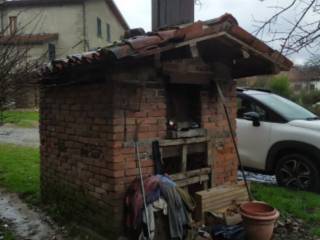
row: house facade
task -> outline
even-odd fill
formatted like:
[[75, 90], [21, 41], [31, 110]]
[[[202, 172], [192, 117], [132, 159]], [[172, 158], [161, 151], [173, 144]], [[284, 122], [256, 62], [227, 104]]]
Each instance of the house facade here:
[[297, 67], [292, 68], [290, 72], [287, 73], [289, 78], [291, 87], [295, 93], [299, 93], [302, 91], [310, 92], [311, 91], [319, 91], [320, 89], [320, 76], [319, 72], [317, 68], [307, 67], [301, 67], [297, 66]]
[[[0, 1], [0, 27], [1, 31], [0, 40], [0, 46], [9, 45], [16, 45], [26, 50], [26, 61], [30, 61], [35, 60], [41, 63], [50, 61], [54, 59], [73, 54], [93, 50], [100, 46], [105, 46], [120, 39], [128, 28], [128, 25], [115, 4], [112, 0], [15, 0], [11, 1]], [[35, 92], [31, 94], [19, 94], [22, 99], [16, 100], [17, 107], [29, 107], [37, 104]]]
[[[104, 46], [120, 39], [128, 28], [127, 23], [112, 0], [47, 0], [43, 1], [37, 0], [21, 0], [19, 1], [3, 1], [0, 5], [0, 21], [1, 31], [4, 38], [1, 43], [12, 43], [31, 46], [28, 55], [29, 59], [36, 59], [44, 55], [46, 56], [48, 61], [60, 57], [76, 53], [95, 49], [100, 46]], [[15, 36], [10, 38], [13, 34]]]

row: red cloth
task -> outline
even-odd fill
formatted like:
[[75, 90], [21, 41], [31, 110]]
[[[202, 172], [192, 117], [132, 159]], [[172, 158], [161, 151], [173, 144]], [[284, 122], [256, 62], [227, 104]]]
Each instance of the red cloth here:
[[[140, 178], [138, 178], [133, 181], [129, 187], [125, 197], [126, 213], [126, 223], [127, 227], [135, 229], [137, 229], [141, 226], [142, 218], [143, 198], [141, 188]], [[144, 180], [144, 186], [146, 197], [154, 192], [159, 188], [160, 176], [151, 176]]]

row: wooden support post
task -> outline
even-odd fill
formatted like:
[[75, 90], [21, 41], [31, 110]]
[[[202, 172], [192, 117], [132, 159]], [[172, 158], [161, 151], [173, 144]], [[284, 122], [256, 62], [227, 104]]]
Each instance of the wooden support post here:
[[[187, 169], [187, 165], [188, 151], [188, 146], [189, 145], [185, 144], [183, 145], [182, 146], [182, 173], [186, 173]], [[188, 185], [184, 186], [183, 185], [183, 189], [187, 191], [188, 189]]]
[[198, 43], [194, 42], [190, 44], [190, 48], [191, 52], [193, 58], [199, 58], [200, 55], [198, 49], [197, 44]]
[[184, 144], [183, 146], [182, 144], [182, 167], [181, 172], [185, 173], [187, 170], [187, 161], [188, 149], [188, 145]]
[[210, 183], [211, 187], [215, 186], [214, 177], [214, 172], [213, 170], [214, 166], [214, 162], [213, 147], [212, 140], [209, 140], [207, 144], [207, 157], [208, 165], [211, 169], [211, 177], [210, 181], [211, 181]]

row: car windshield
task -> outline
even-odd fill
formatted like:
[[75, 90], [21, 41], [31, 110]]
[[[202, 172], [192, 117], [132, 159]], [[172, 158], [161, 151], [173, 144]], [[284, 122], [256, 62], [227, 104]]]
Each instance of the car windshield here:
[[295, 120], [315, 120], [319, 119], [316, 115], [304, 108], [293, 102], [289, 100], [274, 94], [255, 94], [252, 96], [270, 108], [290, 121]]

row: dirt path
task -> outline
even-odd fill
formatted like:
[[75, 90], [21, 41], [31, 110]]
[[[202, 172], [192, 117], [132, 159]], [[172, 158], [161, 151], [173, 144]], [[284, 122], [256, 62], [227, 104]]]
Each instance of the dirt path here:
[[61, 240], [63, 239], [61, 235], [57, 233], [57, 228], [53, 226], [47, 222], [47, 217], [35, 211], [30, 209], [25, 203], [20, 200], [16, 194], [8, 193], [1, 189], [0, 190], [0, 219], [4, 222], [8, 224], [11, 231], [13, 232], [17, 239], [26, 240]]
[[38, 128], [18, 128], [10, 126], [1, 126], [0, 129], [0, 143], [6, 143], [20, 145], [34, 147], [38, 147], [39, 145], [39, 132]]

